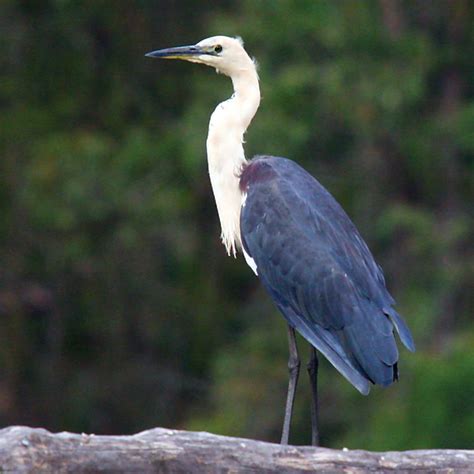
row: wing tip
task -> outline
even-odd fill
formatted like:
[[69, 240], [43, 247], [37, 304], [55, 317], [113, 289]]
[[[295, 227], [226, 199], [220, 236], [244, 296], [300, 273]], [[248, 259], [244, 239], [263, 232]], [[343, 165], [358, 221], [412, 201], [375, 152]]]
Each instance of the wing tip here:
[[402, 343], [410, 352], [415, 352], [416, 350], [415, 344], [411, 333], [402, 316], [394, 309], [390, 307], [391, 308], [384, 308], [384, 313], [389, 316], [390, 320], [394, 325], [396, 329]]
[[344, 355], [339, 353], [334, 347], [332, 347], [318, 335], [311, 331], [307, 331], [305, 327], [300, 326], [297, 330], [306, 340], [325, 356], [328, 360], [347, 381], [351, 384], [363, 395], [368, 395], [370, 391], [370, 380], [366, 377], [355, 367], [351, 363]]
[[366, 380], [362, 382], [364, 383], [357, 383], [357, 384], [352, 381], [348, 379], [355, 388], [363, 395], [367, 396], [370, 392], [371, 387], [370, 386], [369, 382]]

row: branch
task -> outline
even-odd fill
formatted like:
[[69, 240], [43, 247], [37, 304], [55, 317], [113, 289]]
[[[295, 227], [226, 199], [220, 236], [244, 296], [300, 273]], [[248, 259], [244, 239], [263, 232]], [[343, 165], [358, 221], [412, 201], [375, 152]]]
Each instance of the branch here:
[[398, 472], [471, 472], [474, 467], [474, 451], [462, 450], [426, 450], [378, 453], [358, 450], [338, 450], [323, 448], [284, 446], [246, 439], [225, 437], [202, 432], [189, 432], [157, 428], [129, 436], [99, 436], [64, 432], [53, 434], [44, 429], [14, 426], [0, 430], [0, 472], [31, 473], [45, 472], [66, 473], [89, 472], [134, 472], [211, 473], [234, 472], [296, 473], [321, 472]]

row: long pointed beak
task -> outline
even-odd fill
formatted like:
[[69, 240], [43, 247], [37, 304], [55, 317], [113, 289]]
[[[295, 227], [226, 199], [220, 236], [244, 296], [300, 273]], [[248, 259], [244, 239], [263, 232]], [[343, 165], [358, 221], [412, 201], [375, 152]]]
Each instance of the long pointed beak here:
[[173, 59], [180, 59], [185, 60], [194, 57], [202, 55], [207, 53], [200, 47], [195, 45], [191, 45], [189, 46], [185, 46], [169, 48], [158, 50], [145, 54], [146, 57], [156, 58]]

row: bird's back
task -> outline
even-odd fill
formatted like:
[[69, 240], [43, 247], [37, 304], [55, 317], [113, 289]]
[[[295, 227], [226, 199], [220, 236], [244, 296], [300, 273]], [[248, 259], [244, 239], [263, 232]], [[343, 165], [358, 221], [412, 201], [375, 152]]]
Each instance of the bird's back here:
[[393, 333], [394, 325], [404, 345], [412, 351], [414, 346], [410, 333], [403, 320], [392, 307], [394, 301], [386, 289], [383, 274], [357, 230], [341, 207], [321, 184], [297, 164], [284, 158], [261, 156], [251, 161], [242, 172], [240, 186], [246, 197], [241, 213], [241, 236], [245, 251], [254, 260], [259, 277], [290, 325], [294, 327], [312, 344], [325, 355], [340, 372], [363, 393], [369, 393], [369, 382], [387, 385], [397, 378], [398, 351]]

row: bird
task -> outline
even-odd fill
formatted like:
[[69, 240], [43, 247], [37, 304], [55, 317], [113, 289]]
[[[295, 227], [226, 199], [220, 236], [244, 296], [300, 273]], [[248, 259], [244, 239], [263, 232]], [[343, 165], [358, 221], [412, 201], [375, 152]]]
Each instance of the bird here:
[[289, 378], [281, 440], [281, 444], [288, 444], [295, 394], [301, 363], [295, 337], [295, 330], [311, 345], [308, 366], [311, 390], [311, 444], [317, 446], [320, 440], [318, 421], [318, 352], [325, 356], [334, 367], [362, 394], [367, 395], [372, 384], [387, 386], [398, 379], [398, 351], [395, 332], [408, 351], [415, 351], [415, 345], [407, 324], [394, 308], [395, 301], [387, 290], [383, 273], [357, 229], [335, 198], [309, 173], [294, 161], [282, 157], [259, 155], [248, 161], [244, 152], [244, 135], [259, 108], [261, 96], [256, 61], [246, 52], [242, 39], [226, 36], [212, 36], [192, 45], [155, 50], [144, 55], [151, 58], [176, 59], [208, 66], [231, 79], [234, 91], [230, 98], [217, 105], [210, 118], [206, 144], [209, 176], [221, 226], [221, 239], [229, 256], [241, 251], [248, 265], [257, 276], [288, 324], [289, 358], [288, 362]]

